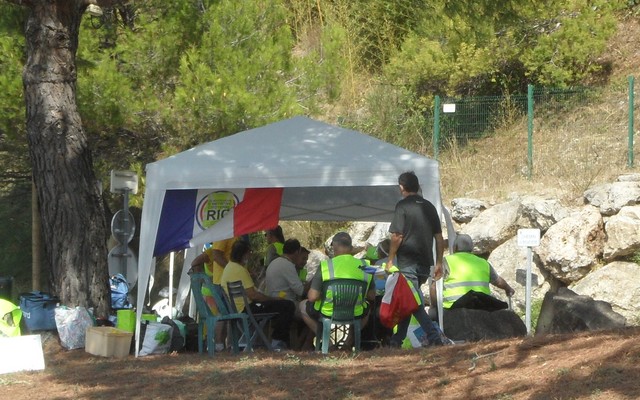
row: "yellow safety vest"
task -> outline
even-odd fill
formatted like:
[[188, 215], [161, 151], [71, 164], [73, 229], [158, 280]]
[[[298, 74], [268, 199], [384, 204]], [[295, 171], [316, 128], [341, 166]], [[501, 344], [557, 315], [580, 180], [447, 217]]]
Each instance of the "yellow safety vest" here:
[[[283, 249], [284, 243], [280, 242], [275, 242], [271, 244], [274, 246], [274, 247], [278, 256], [282, 256], [283, 254]], [[263, 260], [263, 264], [264, 264], [266, 268], [267, 264], [267, 257], [265, 256]]]
[[[367, 289], [371, 283], [372, 275], [365, 272], [363, 268], [368, 265], [365, 260], [358, 259], [350, 255], [346, 254], [327, 260], [320, 262], [320, 269], [323, 282], [332, 279], [351, 279], [362, 280], [367, 283]], [[314, 308], [326, 316], [331, 316], [333, 313], [333, 308], [332, 295], [331, 291], [327, 291], [324, 301], [319, 300], [314, 303]], [[359, 317], [363, 314], [366, 302], [361, 296], [356, 304], [354, 315]], [[320, 309], [321, 303], [323, 308]]]
[[276, 250], [276, 253], [280, 256], [282, 256], [283, 252], [283, 249], [284, 243], [280, 242], [274, 242], [273, 244]]
[[[20, 308], [16, 305], [4, 299], [0, 299], [0, 337], [4, 336], [13, 337], [21, 335], [20, 324], [22, 317], [22, 312]], [[7, 314], [11, 314], [11, 317], [6, 319]], [[8, 322], [9, 320], [11, 324]]]
[[443, 286], [443, 307], [449, 309], [455, 301], [471, 290], [487, 294], [491, 294], [489, 285], [490, 277], [490, 264], [485, 260], [471, 253], [461, 252], [444, 257], [449, 267], [449, 275], [445, 280]]

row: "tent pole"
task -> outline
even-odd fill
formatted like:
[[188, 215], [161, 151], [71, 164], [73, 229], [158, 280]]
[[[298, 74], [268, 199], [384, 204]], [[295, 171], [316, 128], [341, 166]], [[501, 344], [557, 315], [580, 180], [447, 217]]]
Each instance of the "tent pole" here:
[[172, 320], [174, 316], [173, 313], [173, 281], [174, 263], [175, 253], [171, 251], [170, 255], [169, 286], [169, 295], [168, 300], [170, 317]]

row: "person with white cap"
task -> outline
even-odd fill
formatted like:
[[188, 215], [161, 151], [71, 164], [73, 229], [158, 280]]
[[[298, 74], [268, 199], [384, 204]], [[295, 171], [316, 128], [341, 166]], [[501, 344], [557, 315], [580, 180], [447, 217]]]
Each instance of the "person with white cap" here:
[[443, 307], [447, 309], [451, 308], [456, 301], [471, 291], [491, 295], [490, 284], [504, 290], [507, 297], [511, 297], [515, 291], [495, 270], [491, 264], [486, 260], [472, 253], [474, 247], [472, 238], [466, 234], [458, 234], [454, 240], [453, 253], [444, 257], [443, 262], [444, 281], [443, 286]]

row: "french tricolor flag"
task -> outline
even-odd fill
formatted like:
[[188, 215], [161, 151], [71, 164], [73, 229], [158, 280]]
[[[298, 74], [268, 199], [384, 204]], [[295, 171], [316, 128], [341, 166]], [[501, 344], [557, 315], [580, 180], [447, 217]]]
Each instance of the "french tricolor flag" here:
[[247, 189], [219, 190], [167, 190], [164, 198], [153, 256], [158, 256], [174, 251], [232, 237], [269, 229], [278, 225], [280, 208], [283, 188], [251, 188]]

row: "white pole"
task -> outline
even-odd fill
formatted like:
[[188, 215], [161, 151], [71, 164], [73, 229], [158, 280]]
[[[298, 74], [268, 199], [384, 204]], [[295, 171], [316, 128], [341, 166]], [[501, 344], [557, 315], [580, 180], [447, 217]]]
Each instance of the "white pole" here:
[[527, 258], [526, 281], [526, 290], [525, 294], [526, 306], [525, 323], [528, 335], [531, 335], [531, 301], [532, 279], [532, 247], [528, 246], [527, 249]]
[[171, 251], [170, 255], [169, 278], [169, 295], [168, 299], [169, 311], [169, 316], [172, 320], [174, 316], [173, 313], [173, 283], [174, 261], [174, 257], [175, 253]]
[[436, 281], [436, 292], [437, 300], [438, 316], [438, 320], [440, 328], [444, 334], [443, 313], [443, 285], [444, 277], [441, 277], [440, 279]]

